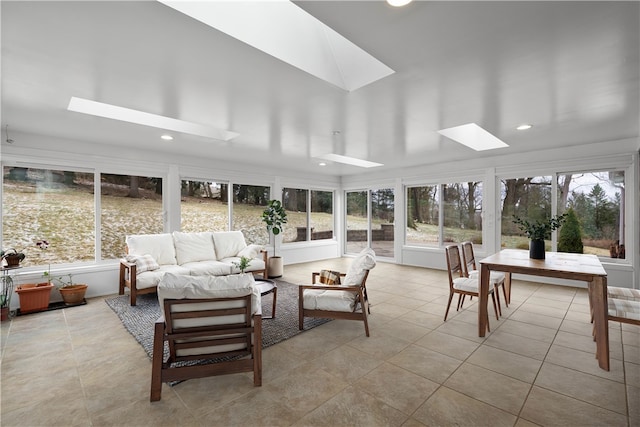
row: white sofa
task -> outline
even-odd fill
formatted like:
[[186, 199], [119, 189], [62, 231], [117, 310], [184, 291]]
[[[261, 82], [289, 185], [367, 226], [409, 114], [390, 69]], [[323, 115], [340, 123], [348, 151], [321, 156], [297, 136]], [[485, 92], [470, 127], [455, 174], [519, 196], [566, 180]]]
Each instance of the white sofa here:
[[247, 245], [241, 231], [229, 231], [227, 232], [211, 232], [187, 233], [179, 232], [143, 235], [131, 235], [126, 237], [127, 251], [126, 257], [120, 261], [119, 294], [123, 296], [126, 287], [130, 289], [130, 305], [136, 305], [136, 297], [140, 294], [155, 292], [165, 273], [172, 273], [178, 275], [205, 276], [218, 276], [241, 273], [235, 263], [239, 263], [242, 256], [251, 258], [249, 266], [245, 271], [261, 275], [267, 279], [267, 253], [261, 245]]

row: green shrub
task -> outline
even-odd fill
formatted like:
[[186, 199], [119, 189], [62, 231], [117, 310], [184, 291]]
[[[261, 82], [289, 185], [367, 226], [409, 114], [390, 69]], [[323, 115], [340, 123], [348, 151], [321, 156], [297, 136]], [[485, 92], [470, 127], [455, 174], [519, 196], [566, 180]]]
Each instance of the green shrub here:
[[583, 253], [582, 233], [580, 223], [575, 213], [571, 207], [567, 212], [567, 218], [559, 233], [558, 246], [558, 252]]

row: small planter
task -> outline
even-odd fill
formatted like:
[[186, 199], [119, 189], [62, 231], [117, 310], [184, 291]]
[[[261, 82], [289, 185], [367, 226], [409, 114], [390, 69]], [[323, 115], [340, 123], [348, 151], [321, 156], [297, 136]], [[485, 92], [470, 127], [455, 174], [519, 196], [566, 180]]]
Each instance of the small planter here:
[[16, 288], [16, 292], [19, 296], [20, 300], [20, 313], [28, 313], [46, 310], [49, 305], [51, 291], [54, 285], [46, 282], [45, 283], [33, 284], [27, 284], [21, 285]]
[[85, 295], [88, 285], [84, 284], [76, 284], [74, 285], [66, 286], [59, 289], [59, 291], [65, 304], [68, 305], [74, 305], [81, 304], [84, 300]]
[[531, 259], [545, 259], [545, 241], [542, 239], [531, 239], [530, 242], [530, 246], [529, 255]]

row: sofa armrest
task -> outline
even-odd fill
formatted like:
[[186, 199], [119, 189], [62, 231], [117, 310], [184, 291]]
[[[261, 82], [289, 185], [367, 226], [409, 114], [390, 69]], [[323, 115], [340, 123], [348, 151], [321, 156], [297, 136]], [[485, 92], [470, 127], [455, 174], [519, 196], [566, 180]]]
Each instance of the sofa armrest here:
[[261, 253], [263, 257], [263, 261], [265, 266], [263, 274], [263, 277], [264, 279], [268, 279], [268, 251], [264, 249], [261, 249], [260, 253]]
[[121, 258], [120, 263], [119, 288], [119, 295], [124, 295], [125, 287], [130, 287], [130, 303], [132, 306], [136, 304], [137, 288], [136, 280], [137, 272], [137, 267], [135, 263], [131, 263]]

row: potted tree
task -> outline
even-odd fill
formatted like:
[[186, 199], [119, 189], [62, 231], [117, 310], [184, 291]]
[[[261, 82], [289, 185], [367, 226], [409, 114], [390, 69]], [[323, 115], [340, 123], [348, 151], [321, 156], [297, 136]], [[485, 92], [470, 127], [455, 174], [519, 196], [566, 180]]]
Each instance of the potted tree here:
[[543, 220], [531, 221], [515, 216], [514, 217], [513, 221], [530, 240], [529, 255], [531, 259], [545, 259], [545, 239], [550, 237], [550, 233], [554, 230], [558, 229], [566, 219], [567, 213]]
[[282, 257], [278, 256], [279, 236], [283, 229], [283, 225], [288, 221], [286, 212], [280, 201], [274, 199], [269, 201], [267, 207], [262, 214], [262, 221], [266, 224], [267, 232], [274, 237], [274, 256], [268, 259], [268, 267], [269, 277], [274, 278], [281, 277], [283, 273], [283, 262]]

